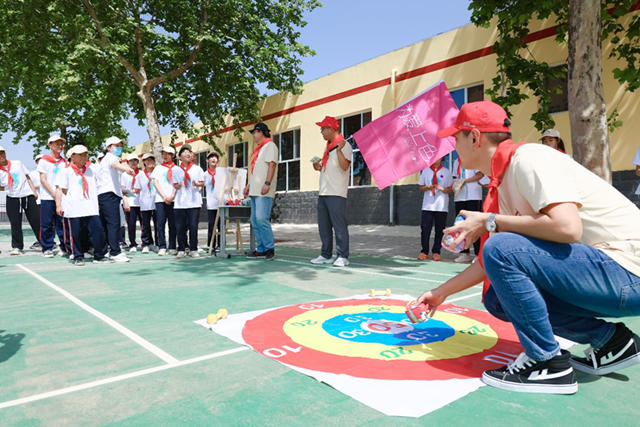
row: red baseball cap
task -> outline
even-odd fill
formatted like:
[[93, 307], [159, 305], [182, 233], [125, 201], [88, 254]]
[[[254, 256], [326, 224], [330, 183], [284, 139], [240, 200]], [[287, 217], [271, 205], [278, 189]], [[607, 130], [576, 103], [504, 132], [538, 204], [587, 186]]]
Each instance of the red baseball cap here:
[[455, 135], [458, 131], [477, 129], [481, 132], [510, 132], [509, 127], [511, 123], [505, 110], [500, 106], [492, 101], [483, 101], [468, 103], [463, 105], [458, 114], [454, 126], [440, 130], [437, 135], [439, 138], [443, 138]]
[[325, 116], [325, 117], [322, 121], [318, 122], [315, 124], [321, 127], [329, 127], [335, 130], [339, 130], [339, 122], [333, 117], [329, 116]]

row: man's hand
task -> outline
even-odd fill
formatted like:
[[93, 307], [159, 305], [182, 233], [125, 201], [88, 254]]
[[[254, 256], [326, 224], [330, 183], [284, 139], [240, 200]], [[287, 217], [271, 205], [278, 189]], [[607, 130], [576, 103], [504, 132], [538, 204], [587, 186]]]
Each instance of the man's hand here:
[[245, 186], [243, 190], [243, 194], [244, 198], [248, 197], [249, 193], [249, 186]]
[[317, 171], [321, 171], [322, 167], [321, 163], [319, 162], [317, 162], [312, 164], [314, 169]]
[[170, 205], [173, 201], [173, 197], [165, 197], [164, 199], [164, 203], [168, 205]]
[[338, 144], [338, 149], [341, 150], [342, 150], [346, 143], [346, 141], [344, 140], [342, 141]]
[[414, 302], [409, 304], [424, 304], [429, 312], [429, 316], [432, 317], [436, 310], [439, 305], [443, 303], [447, 296], [441, 294], [437, 288], [425, 292]]
[[63, 215], [63, 210], [61, 206], [59, 206], [56, 208], [56, 212], [58, 216], [62, 217]]
[[179, 188], [183, 185], [179, 182], [175, 183], [173, 183], [173, 187], [176, 189], [181, 189]]
[[263, 184], [261, 191], [261, 195], [264, 195], [268, 193], [270, 189], [270, 185]]
[[458, 215], [462, 215], [466, 218], [465, 221], [460, 222], [457, 224], [444, 230], [444, 234], [459, 232], [460, 234], [453, 244], [453, 246], [456, 246], [465, 239], [465, 249], [467, 249], [478, 239], [485, 233], [487, 232], [485, 225], [489, 217], [490, 213], [471, 211], [461, 210]]

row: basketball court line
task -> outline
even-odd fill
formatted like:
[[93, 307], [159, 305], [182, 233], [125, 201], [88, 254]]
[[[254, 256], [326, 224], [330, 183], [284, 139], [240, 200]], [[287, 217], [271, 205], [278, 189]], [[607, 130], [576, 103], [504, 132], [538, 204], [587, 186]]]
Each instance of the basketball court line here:
[[3, 402], [0, 403], [0, 409], [7, 408], [33, 402], [92, 388], [146, 375], [188, 365], [199, 362], [221, 357], [250, 349], [249, 347], [244, 346], [218, 352], [181, 361], [175, 360], [175, 362], [169, 363], [151, 368], [144, 369], [103, 379], [64, 388], [48, 392], [41, 393], [26, 397]]
[[82, 301], [67, 291], [54, 284], [37, 273], [20, 264], [16, 264], [16, 266], [31, 275], [81, 308], [106, 323], [150, 352], [165, 362], [169, 364], [178, 362], [178, 360], [174, 357], [114, 320], [108, 316], [100, 312]]

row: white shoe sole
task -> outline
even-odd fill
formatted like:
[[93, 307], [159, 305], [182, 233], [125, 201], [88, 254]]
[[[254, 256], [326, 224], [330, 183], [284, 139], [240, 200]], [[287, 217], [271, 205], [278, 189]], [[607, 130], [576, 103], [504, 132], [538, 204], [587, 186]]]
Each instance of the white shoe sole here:
[[631, 356], [626, 359], [620, 361], [600, 368], [595, 369], [574, 360], [570, 358], [570, 364], [575, 370], [593, 375], [601, 376], [609, 374], [617, 371], [634, 365], [640, 363], [640, 354], [636, 354]]
[[496, 388], [509, 391], [533, 393], [556, 394], [575, 394], [578, 390], [578, 383], [557, 385], [558, 384], [521, 384], [504, 381], [498, 379], [487, 375], [483, 372], [482, 380], [485, 384]]
[[311, 264], [317, 265], [330, 264], [334, 264], [332, 263], [336, 261], [332, 259], [328, 259], [328, 260], [319, 261], [313, 260], [310, 261]]

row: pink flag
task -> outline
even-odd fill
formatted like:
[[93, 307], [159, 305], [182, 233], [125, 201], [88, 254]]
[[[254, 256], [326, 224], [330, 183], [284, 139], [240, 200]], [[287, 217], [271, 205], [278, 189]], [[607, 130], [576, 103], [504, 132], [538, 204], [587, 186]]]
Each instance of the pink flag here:
[[396, 109], [373, 121], [358, 131], [353, 136], [379, 189], [384, 188], [404, 177], [429, 167], [437, 160], [455, 149], [455, 138], [451, 137], [441, 139], [436, 136], [438, 130], [454, 125], [458, 110], [444, 82], [442, 81]]

